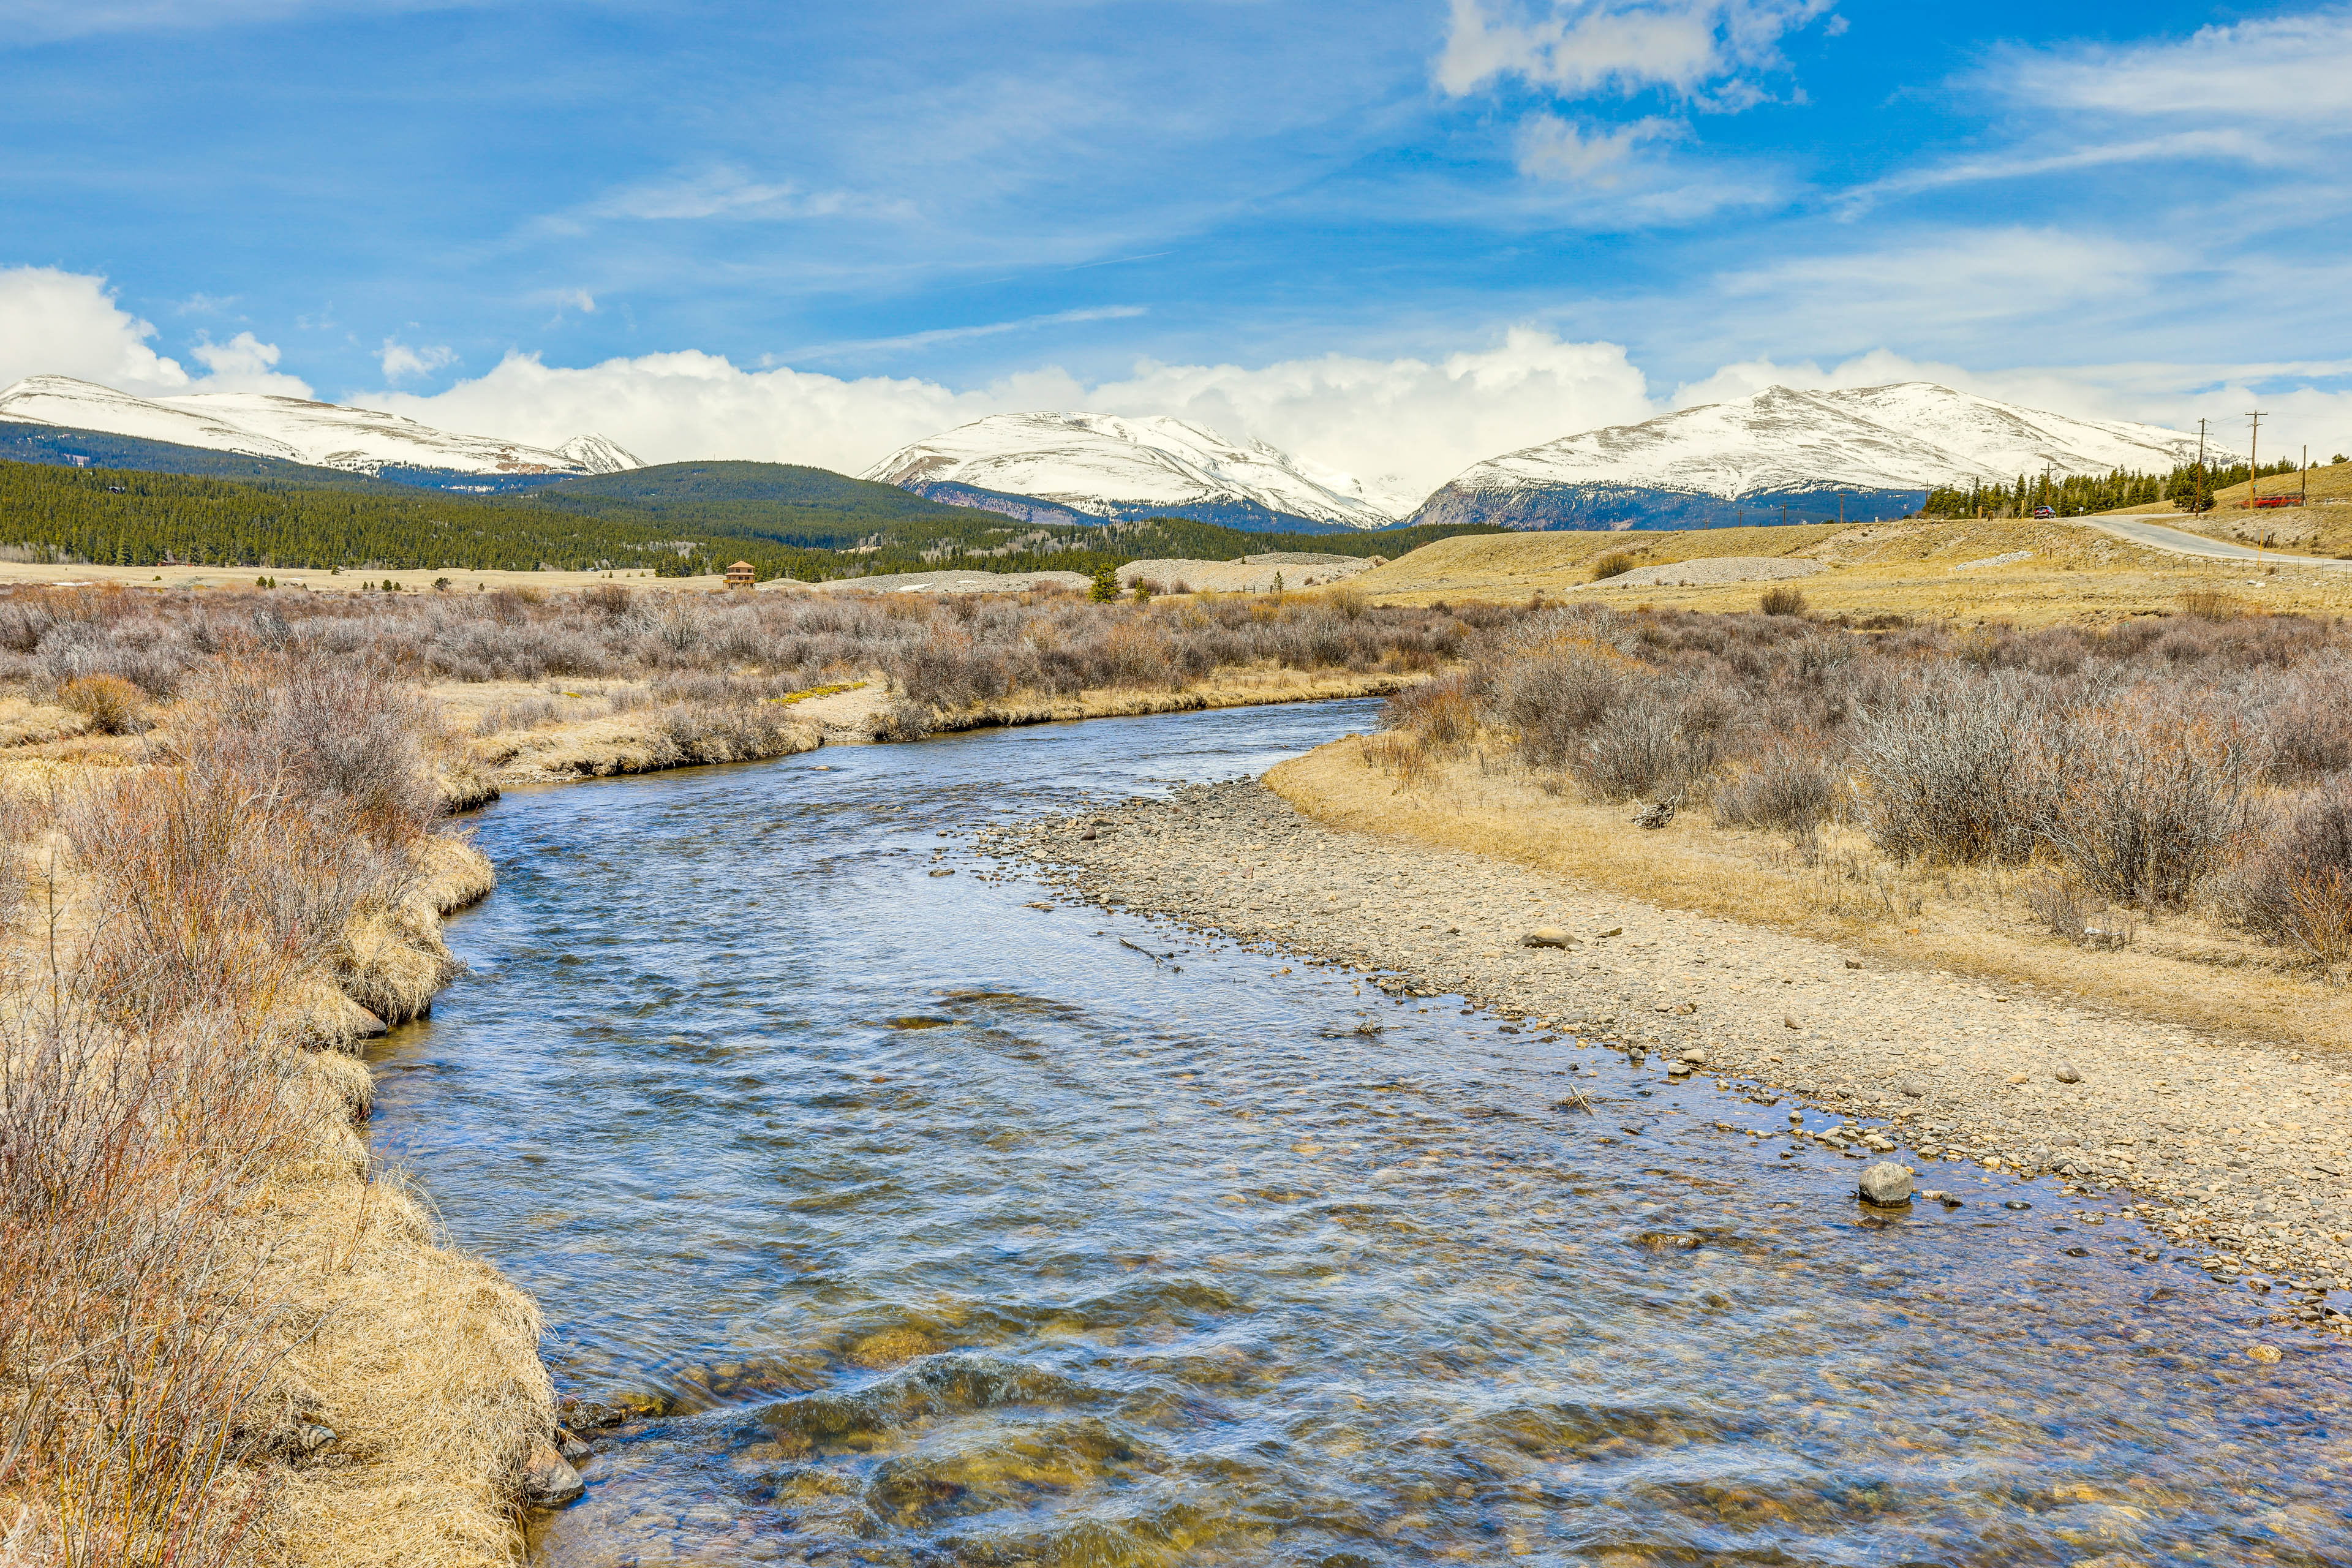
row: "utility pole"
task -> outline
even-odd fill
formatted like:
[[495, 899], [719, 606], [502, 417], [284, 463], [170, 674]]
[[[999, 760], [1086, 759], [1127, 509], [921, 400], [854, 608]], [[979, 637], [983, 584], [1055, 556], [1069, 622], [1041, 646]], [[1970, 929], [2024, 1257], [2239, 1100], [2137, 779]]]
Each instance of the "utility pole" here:
[[2262, 418], [2266, 416], [2266, 411], [2249, 411], [2248, 415], [2251, 424], [2249, 465], [2250, 468], [2249, 493], [2245, 505], [2247, 510], [2253, 510], [2253, 502], [2259, 492], [2259, 473], [2258, 443], [2259, 425]]
[[2308, 502], [2308, 476], [2310, 469], [2308, 456], [2308, 447], [2305, 443], [2302, 448], [2302, 454], [2300, 470], [2300, 495], [2301, 504], [2307, 509]]

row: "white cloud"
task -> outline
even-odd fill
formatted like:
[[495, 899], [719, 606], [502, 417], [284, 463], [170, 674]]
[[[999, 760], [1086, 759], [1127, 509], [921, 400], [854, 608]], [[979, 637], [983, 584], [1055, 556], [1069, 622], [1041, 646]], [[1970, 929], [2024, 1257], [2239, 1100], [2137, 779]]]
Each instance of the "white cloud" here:
[[274, 371], [281, 353], [276, 345], [259, 342], [252, 331], [241, 331], [226, 343], [215, 343], [205, 338], [189, 350], [209, 374], [193, 384], [191, 390], [205, 392], [263, 392], [306, 398], [311, 389], [298, 378]]
[[1457, 97], [1507, 77], [1570, 99], [1657, 89], [1717, 108], [1744, 108], [1763, 96], [1748, 75], [1780, 66], [1779, 39], [1830, 9], [1833, 0], [1540, 0], [1514, 5], [1511, 0], [1452, 0], [1449, 36], [1434, 71], [1442, 89]]
[[1581, 185], [1612, 187], [1622, 183], [1637, 147], [1644, 143], [1679, 140], [1689, 132], [1685, 121], [1654, 116], [1603, 131], [1588, 131], [1555, 116], [1544, 113], [1523, 122], [1518, 132], [1518, 167], [1523, 174]]
[[1079, 309], [963, 327], [934, 329], [891, 337], [849, 341], [808, 346], [778, 357], [817, 359], [847, 353], [866, 353], [925, 348], [1040, 328], [1139, 317], [1149, 313], [1143, 306], [1118, 305]]
[[1880, 180], [1849, 194], [1855, 205], [1882, 195], [2136, 163], [2232, 163], [2261, 170], [2308, 169], [2330, 176], [2343, 165], [2342, 139], [2352, 132], [2352, 74], [2340, 64], [2352, 47], [2352, 7], [2338, 6], [2198, 30], [2191, 36], [2129, 45], [2084, 44], [2001, 48], [1958, 85], [1970, 101], [2004, 105], [2015, 142], [2006, 150], [1961, 158]]
[[143, 395], [207, 391], [265, 390], [308, 396], [310, 388], [295, 377], [273, 373], [279, 351], [243, 331], [225, 344], [201, 341], [191, 352], [209, 374], [194, 377], [179, 361], [156, 353], [147, 342], [157, 334], [153, 325], [121, 310], [101, 278], [47, 268], [0, 268], [0, 386], [34, 374], [67, 374]]
[[765, 182], [752, 179], [737, 169], [721, 168], [697, 174], [625, 187], [607, 194], [580, 210], [585, 216], [654, 221], [722, 218], [802, 218], [829, 216], [854, 210], [867, 213], [908, 211], [905, 202], [882, 202], [841, 191], [811, 192], [792, 182]]
[[1088, 384], [1049, 367], [965, 392], [915, 378], [839, 378], [785, 368], [754, 372], [698, 352], [654, 354], [573, 369], [549, 366], [534, 356], [512, 355], [488, 374], [430, 396], [384, 392], [354, 399], [444, 427], [483, 431], [548, 445], [590, 430], [610, 436], [653, 462], [716, 456], [795, 462], [856, 473], [898, 446], [990, 414], [1038, 408], [1177, 416], [1235, 438], [1261, 438], [1316, 463], [1419, 495], [1479, 458], [1598, 425], [1648, 416], [1643, 379], [1617, 344], [1566, 342], [1536, 329], [1515, 329], [1492, 346], [1429, 361], [1330, 356], [1258, 366], [1139, 363], [1127, 379]]
[[446, 345], [411, 347], [387, 336], [383, 341], [380, 354], [381, 368], [387, 381], [394, 382], [427, 374], [456, 363], [458, 357]]
[[2352, 130], [2352, 74], [2343, 64], [2352, 43], [2352, 7], [2337, 6], [2200, 29], [2189, 37], [2122, 47], [2096, 46], [2045, 50], [2013, 49], [1997, 57], [1983, 79], [2001, 87], [2021, 104], [2161, 119], [2271, 123], [2302, 132]]

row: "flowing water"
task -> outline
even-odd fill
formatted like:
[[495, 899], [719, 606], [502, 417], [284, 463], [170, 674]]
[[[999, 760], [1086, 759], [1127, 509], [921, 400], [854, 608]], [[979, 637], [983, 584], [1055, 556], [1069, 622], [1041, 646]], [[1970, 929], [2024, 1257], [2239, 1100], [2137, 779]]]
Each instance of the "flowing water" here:
[[586, 1463], [589, 1495], [536, 1528], [547, 1563], [1128, 1564], [2352, 1563], [2339, 1425], [2346, 1363], [2315, 1336], [2255, 1321], [2275, 1299], [2219, 1288], [2125, 1216], [1948, 1166], [1923, 1173], [1968, 1201], [1885, 1219], [1857, 1207], [1853, 1161], [1715, 1130], [1780, 1125], [1788, 1113], [1431, 999], [1396, 1004], [1335, 970], [1066, 905], [972, 863], [940, 831], [1264, 766], [1369, 721], [1369, 705], [1333, 703], [1002, 731], [518, 795], [477, 819], [501, 887], [450, 931], [473, 971], [381, 1052], [377, 1150], [418, 1172], [454, 1234], [539, 1296], [560, 1389], [647, 1408]]

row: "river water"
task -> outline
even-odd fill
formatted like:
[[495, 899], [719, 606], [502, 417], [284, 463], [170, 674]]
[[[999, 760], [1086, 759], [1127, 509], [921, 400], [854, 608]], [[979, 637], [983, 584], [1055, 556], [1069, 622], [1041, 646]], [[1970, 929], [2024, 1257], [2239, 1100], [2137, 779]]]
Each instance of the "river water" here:
[[535, 1527], [538, 1558], [559, 1568], [667, 1563], [1008, 1564], [1773, 1563], [1778, 1564], [2352, 1563], [2340, 1427], [2347, 1363], [2328, 1342], [2257, 1320], [2279, 1300], [2217, 1287], [2128, 1218], [2032, 1185], [1931, 1165], [1922, 1176], [1966, 1199], [1888, 1220], [1858, 1208], [1852, 1160], [1715, 1130], [1783, 1125], [1786, 1112], [1430, 999], [1396, 1004], [1346, 973], [1065, 904], [964, 857], [953, 834], [996, 818], [1252, 772], [1370, 721], [1370, 704], [1341, 702], [996, 731], [517, 795], [475, 818], [500, 889], [449, 929], [471, 972], [378, 1053], [377, 1152], [416, 1172], [452, 1233], [540, 1298], [560, 1389], [657, 1411], [618, 1430], [585, 1467], [589, 1495]]

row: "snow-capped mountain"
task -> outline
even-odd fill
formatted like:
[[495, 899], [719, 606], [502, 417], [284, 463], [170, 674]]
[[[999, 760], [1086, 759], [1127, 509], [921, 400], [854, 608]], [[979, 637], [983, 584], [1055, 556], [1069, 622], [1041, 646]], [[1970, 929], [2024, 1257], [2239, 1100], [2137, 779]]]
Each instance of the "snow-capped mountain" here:
[[2054, 474], [2105, 473], [2116, 468], [2164, 471], [2196, 456], [2197, 437], [2147, 425], [2077, 419], [1917, 382], [1835, 392], [1801, 392], [1776, 385], [1741, 400], [1685, 409], [1640, 423], [1593, 430], [1482, 461], [1434, 491], [1412, 520], [1418, 523], [1494, 523], [1522, 528], [1688, 527], [1766, 519], [1785, 503], [1799, 516], [1893, 514], [1917, 506], [1930, 488]]
[[902, 447], [861, 476], [944, 500], [1024, 515], [1021, 505], [1031, 500], [1107, 521], [1174, 514], [1257, 530], [1309, 526], [1360, 528], [1386, 527], [1410, 510], [1413, 500], [1300, 461], [1261, 441], [1238, 446], [1201, 426], [1169, 416], [1129, 418], [1094, 414], [1038, 412], [989, 416]]
[[444, 432], [388, 413], [278, 395], [235, 393], [143, 398], [62, 375], [35, 375], [0, 391], [0, 419], [56, 426], [371, 474], [391, 468], [486, 476], [571, 476], [614, 472], [644, 466], [638, 459], [603, 436], [580, 436], [551, 450], [491, 437]]

